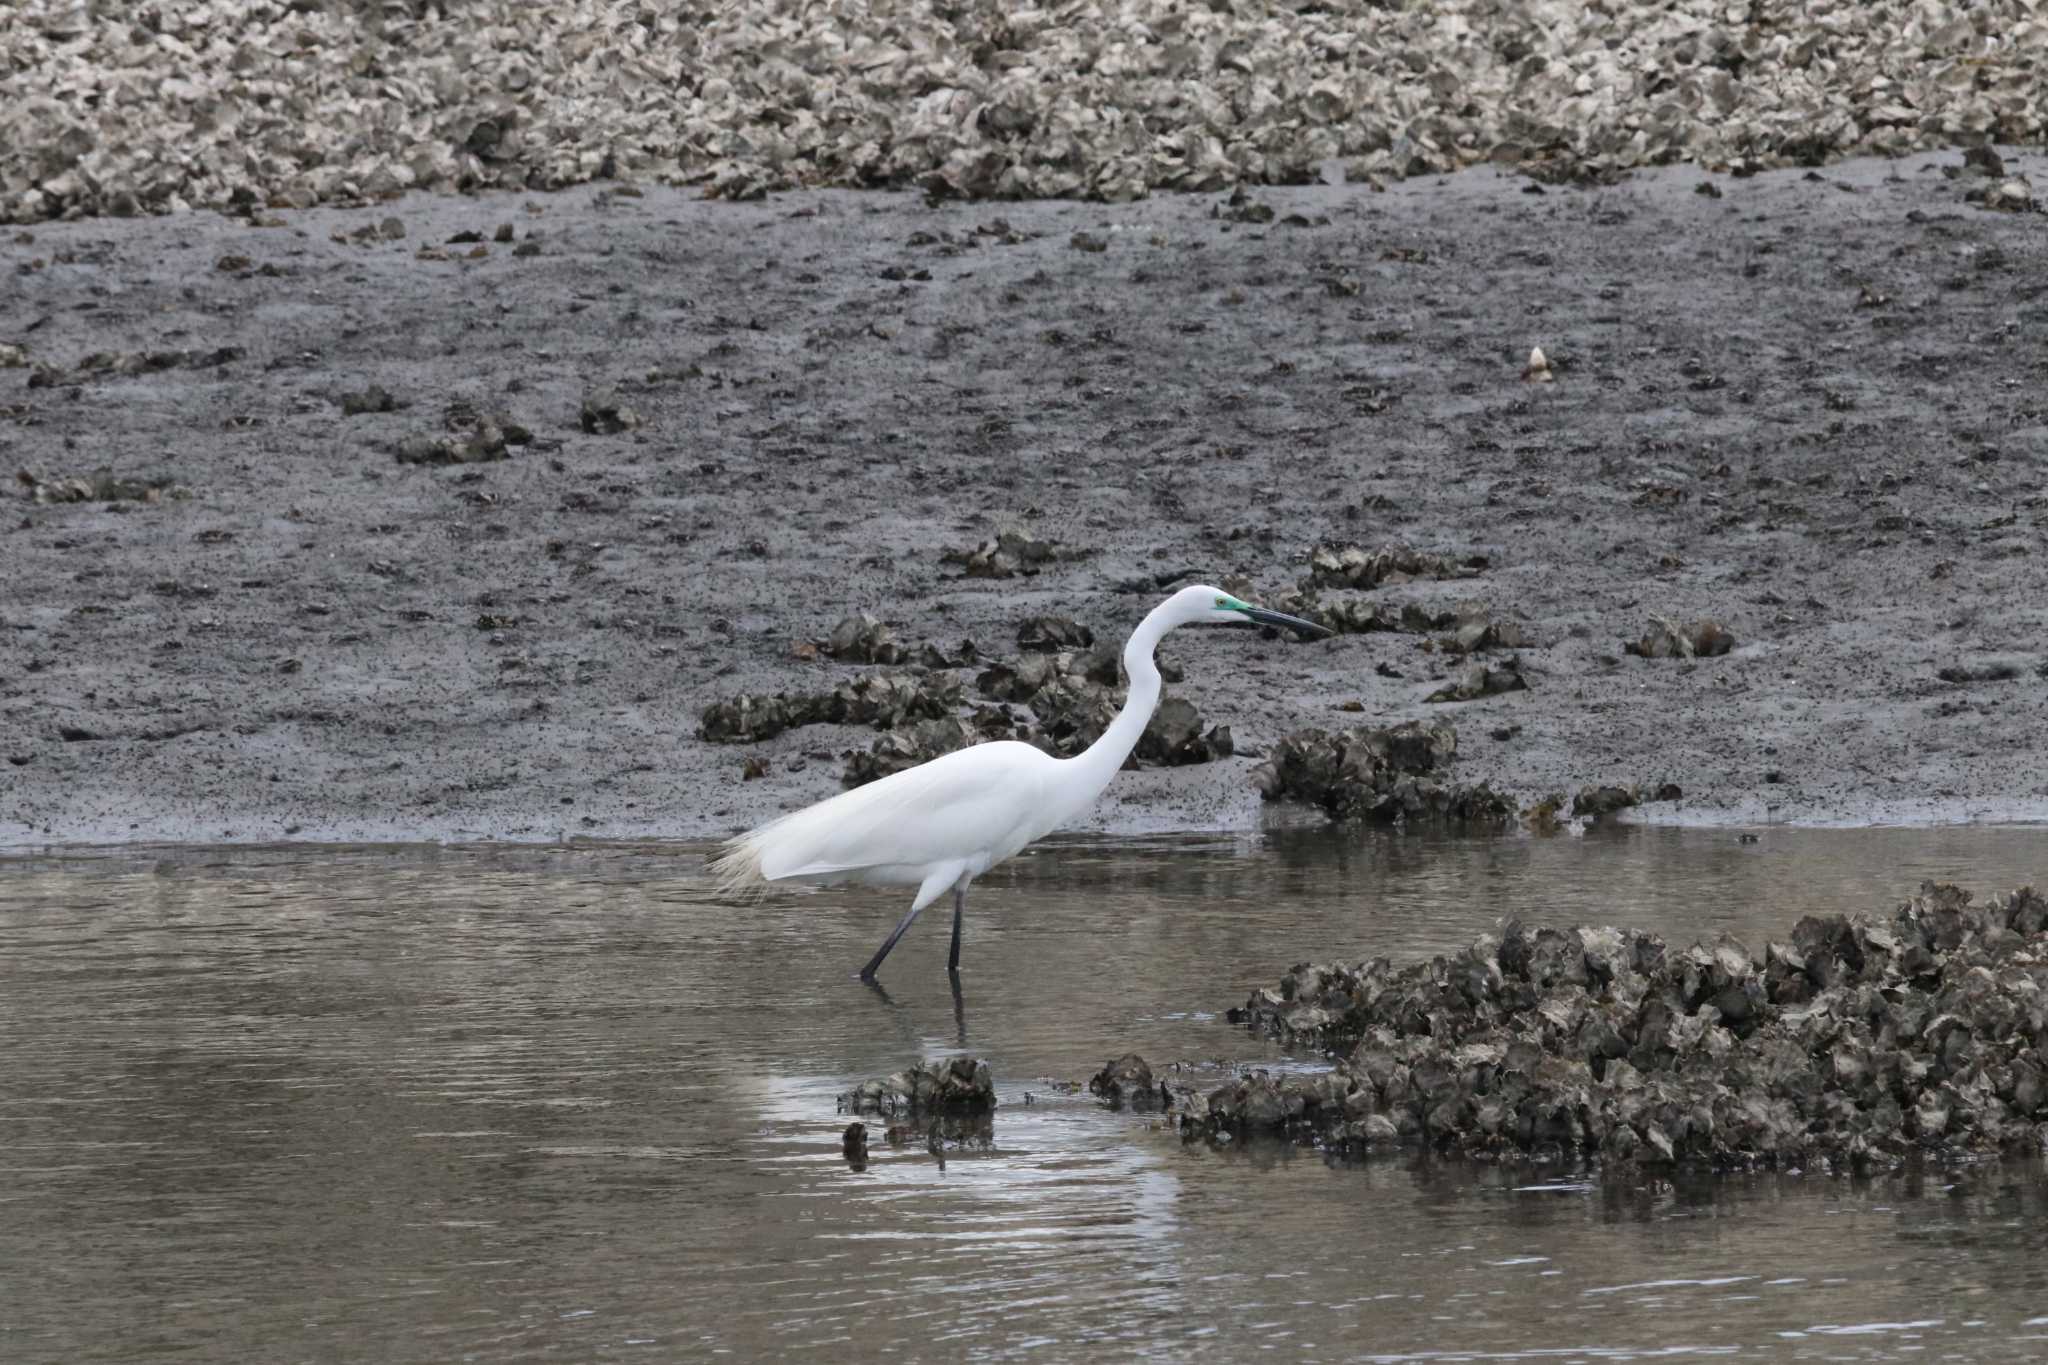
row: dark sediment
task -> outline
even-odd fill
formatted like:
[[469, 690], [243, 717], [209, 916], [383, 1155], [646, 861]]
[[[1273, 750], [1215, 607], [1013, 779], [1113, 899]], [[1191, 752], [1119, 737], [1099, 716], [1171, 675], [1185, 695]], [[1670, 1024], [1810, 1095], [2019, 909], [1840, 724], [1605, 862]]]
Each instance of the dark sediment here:
[[1944, 1157], [2041, 1150], [2048, 1141], [2048, 902], [2028, 888], [1975, 905], [1966, 891], [1930, 884], [1887, 919], [1807, 917], [1759, 957], [1729, 938], [1672, 951], [1656, 936], [1609, 928], [1529, 929], [1515, 921], [1459, 953], [1396, 969], [1384, 959], [1347, 967], [1303, 963], [1230, 1017], [1338, 1059], [1322, 1076], [1245, 1076], [1195, 1102], [1181, 1121], [1187, 1137], [1218, 1139], [1262, 1132], [1347, 1153], [1411, 1143], [1486, 1160], [1593, 1156], [1624, 1163], [1698, 1162], [1718, 1167], [1868, 1167], [1919, 1152]]

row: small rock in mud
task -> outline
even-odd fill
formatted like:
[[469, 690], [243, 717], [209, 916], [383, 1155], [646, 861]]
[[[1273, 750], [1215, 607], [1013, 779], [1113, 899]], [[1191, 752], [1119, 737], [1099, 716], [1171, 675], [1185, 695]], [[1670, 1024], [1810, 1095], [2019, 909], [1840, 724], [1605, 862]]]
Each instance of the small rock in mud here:
[[1726, 936], [1673, 952], [1655, 935], [1611, 928], [1531, 929], [1515, 921], [1458, 952], [1397, 969], [1383, 958], [1355, 965], [1301, 964], [1229, 1018], [1338, 1058], [1327, 1075], [1241, 1078], [1209, 1095], [1207, 1111], [1182, 1119], [1190, 1139], [1265, 1130], [1338, 1150], [1366, 1151], [1390, 1137], [1491, 1160], [1600, 1156], [1620, 1168], [1694, 1161], [1721, 1168], [1863, 1169], [1919, 1151], [1946, 1158], [2004, 1151], [2039, 1152], [2048, 1124], [2048, 902], [2030, 888], [1977, 905], [1959, 888], [1929, 884], [1886, 920], [1807, 916], [1759, 957]]
[[399, 406], [391, 394], [381, 386], [372, 385], [361, 391], [342, 393], [337, 400], [344, 416], [391, 412]]
[[958, 1057], [927, 1063], [919, 1063], [885, 1078], [866, 1081], [838, 1098], [841, 1112], [894, 1116], [898, 1114], [983, 1113], [994, 1110], [997, 1102], [988, 1063], [978, 1058]]
[[820, 652], [841, 662], [893, 665], [905, 662], [909, 652], [896, 641], [893, 630], [867, 613], [858, 613], [842, 620], [833, 630], [829, 638], [817, 645]]
[[1388, 546], [1369, 552], [1356, 545], [1321, 544], [1310, 551], [1310, 581], [1313, 586], [1365, 588], [1420, 579], [1462, 579], [1476, 576], [1485, 566], [1485, 557], [1469, 557], [1462, 561], [1448, 555], [1420, 551], [1405, 545]]
[[1094, 633], [1088, 628], [1064, 616], [1042, 615], [1028, 618], [1020, 625], [1017, 636], [1019, 648], [1027, 652], [1044, 653], [1075, 649], [1087, 649], [1094, 644]]
[[616, 389], [608, 385], [589, 391], [582, 400], [580, 411], [580, 423], [583, 430], [590, 434], [611, 435], [639, 427], [643, 419], [637, 411], [623, 404]]
[[961, 565], [966, 577], [999, 579], [1036, 574], [1046, 565], [1058, 559], [1074, 557], [1073, 552], [1064, 546], [1034, 537], [1023, 531], [1013, 528], [1001, 530], [995, 538], [970, 549], [950, 549], [942, 553], [940, 562]]
[[190, 492], [167, 478], [143, 479], [119, 477], [103, 469], [88, 476], [40, 475], [26, 469], [17, 470], [17, 482], [23, 486], [27, 499], [42, 505], [84, 502], [130, 502], [155, 503], [168, 499], [190, 498]]
[[1637, 789], [1631, 786], [1586, 786], [1572, 799], [1572, 816], [1597, 821], [1617, 811], [1639, 805], [1641, 800]]
[[921, 764], [978, 742], [975, 730], [956, 717], [915, 722], [907, 727], [892, 730], [878, 738], [868, 750], [849, 753], [842, 781], [848, 787], [858, 786]]
[[1515, 650], [1532, 647], [1535, 642], [1519, 623], [1498, 618], [1479, 608], [1468, 608], [1457, 613], [1454, 634], [1439, 641], [1439, 649], [1450, 654], [1466, 654], [1496, 649]]
[[[126, 352], [94, 352], [83, 357], [68, 378], [79, 380], [108, 376], [125, 377], [153, 373], [176, 368], [216, 368], [242, 358], [243, 348], [223, 345], [210, 351], [188, 350], [169, 350]], [[60, 369], [40, 366], [31, 377], [29, 387], [49, 387], [66, 381], [67, 377]]]
[[1936, 675], [1941, 681], [1962, 685], [2013, 680], [2020, 676], [2020, 669], [2016, 664], [2006, 661], [1989, 661], [1977, 663], [1947, 665], [1938, 669]]
[[1514, 691], [1527, 690], [1529, 684], [1518, 660], [1511, 659], [1500, 666], [1475, 663], [1463, 670], [1454, 680], [1425, 697], [1425, 703], [1463, 702]]
[[[1038, 724], [1015, 727], [1011, 734], [991, 737], [1016, 738], [1063, 758], [1080, 753], [1106, 730], [1121, 707], [1114, 653], [1100, 650], [1088, 655], [1065, 649], [1056, 653], [1026, 653], [1014, 663], [995, 663], [976, 678], [977, 690], [996, 701], [1029, 704]], [[1227, 725], [1203, 731], [1200, 712], [1185, 699], [1168, 696], [1158, 705], [1125, 766], [1201, 764], [1234, 753], [1234, 741]], [[1161, 676], [1174, 681], [1180, 674], [1162, 661]]]
[[2033, 212], [2037, 205], [2030, 180], [2023, 176], [2010, 176], [1990, 184], [1971, 189], [1964, 194], [1966, 201], [1976, 203], [1988, 209], [2012, 212]]
[[1726, 654], [1735, 647], [1735, 639], [1725, 626], [1716, 620], [1704, 619], [1682, 625], [1653, 614], [1648, 630], [1640, 640], [1624, 643], [1625, 652], [1646, 658], [1693, 657], [1713, 657]]
[[1392, 727], [1331, 732], [1310, 729], [1286, 737], [1253, 776], [1265, 800], [1296, 800], [1319, 806], [1333, 819], [1359, 819], [1386, 825], [1441, 820], [1498, 823], [1515, 819], [1516, 803], [1484, 785], [1458, 786], [1439, 781], [1440, 771], [1457, 752], [1456, 730], [1449, 723], [1412, 721]]
[[[976, 688], [984, 695], [1001, 701], [1028, 702], [1042, 690], [1059, 682], [1067, 674], [1060, 655], [1024, 655], [1015, 664], [996, 662], [976, 676]], [[1072, 663], [1071, 656], [1063, 662]]]
[[1534, 833], [1541, 835], [1552, 835], [1562, 832], [1565, 823], [1561, 815], [1565, 805], [1565, 796], [1561, 793], [1553, 792], [1525, 808], [1521, 813], [1523, 822]]
[[491, 462], [509, 458], [507, 434], [493, 418], [480, 418], [465, 432], [442, 436], [412, 435], [401, 439], [395, 453], [397, 461], [404, 464], [445, 465]]
[[715, 743], [752, 743], [803, 725], [825, 723], [870, 725], [892, 729], [912, 720], [949, 718], [961, 700], [960, 683], [942, 675], [893, 674], [872, 675], [844, 682], [825, 693], [768, 696], [745, 694], [712, 704], [700, 717], [699, 738]]
[[934, 643], [927, 642], [918, 649], [917, 664], [928, 669], [948, 669], [973, 667], [980, 662], [981, 655], [972, 641], [963, 639], [954, 651], [950, 654]]
[[1170, 1099], [1163, 1085], [1156, 1083], [1149, 1065], [1137, 1054], [1130, 1053], [1110, 1062], [1088, 1082], [1088, 1091], [1116, 1107], [1143, 1110], [1166, 1106]]
[[1396, 605], [1353, 596], [1323, 603], [1306, 594], [1283, 594], [1275, 604], [1276, 609], [1300, 616], [1338, 633], [1357, 634], [1380, 632], [1422, 634], [1451, 627], [1458, 619], [1454, 612], [1432, 610], [1414, 603]]

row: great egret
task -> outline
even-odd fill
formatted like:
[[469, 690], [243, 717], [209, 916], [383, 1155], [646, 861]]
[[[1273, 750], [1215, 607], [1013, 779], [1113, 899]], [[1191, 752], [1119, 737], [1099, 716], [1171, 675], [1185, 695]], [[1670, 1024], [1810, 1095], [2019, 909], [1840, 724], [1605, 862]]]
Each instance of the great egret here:
[[916, 886], [917, 893], [906, 915], [858, 975], [867, 982], [924, 908], [950, 889], [955, 904], [948, 970], [957, 973], [965, 892], [971, 880], [1092, 806], [1137, 744], [1159, 700], [1161, 679], [1153, 658], [1158, 641], [1171, 629], [1190, 624], [1265, 624], [1322, 637], [1332, 632], [1300, 618], [1250, 605], [1212, 586], [1184, 587], [1152, 610], [1133, 631], [1122, 654], [1130, 685], [1125, 703], [1104, 733], [1080, 755], [1058, 759], [1020, 741], [998, 741], [958, 750], [789, 814], [727, 841], [713, 868], [721, 894], [738, 894], [765, 883], [788, 880]]

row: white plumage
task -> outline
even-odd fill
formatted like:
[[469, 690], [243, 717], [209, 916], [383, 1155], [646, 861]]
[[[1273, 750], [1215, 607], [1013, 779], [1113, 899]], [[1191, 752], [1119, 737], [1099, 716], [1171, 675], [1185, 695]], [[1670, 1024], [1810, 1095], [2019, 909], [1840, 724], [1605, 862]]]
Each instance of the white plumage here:
[[921, 911], [949, 889], [955, 894], [950, 970], [957, 970], [965, 891], [971, 880], [1091, 806], [1121, 767], [1145, 728], [1158, 701], [1161, 682], [1152, 655], [1161, 636], [1177, 626], [1199, 622], [1281, 624], [1307, 633], [1328, 634], [1313, 623], [1251, 606], [1215, 588], [1200, 585], [1183, 589], [1155, 608], [1132, 633], [1122, 659], [1131, 683], [1125, 704], [1103, 736], [1073, 759], [1056, 759], [1024, 743], [1005, 741], [973, 746], [829, 798], [728, 840], [712, 868], [721, 895], [740, 897], [776, 881], [857, 882], [918, 887], [909, 912], [860, 974], [870, 982], [884, 958]]

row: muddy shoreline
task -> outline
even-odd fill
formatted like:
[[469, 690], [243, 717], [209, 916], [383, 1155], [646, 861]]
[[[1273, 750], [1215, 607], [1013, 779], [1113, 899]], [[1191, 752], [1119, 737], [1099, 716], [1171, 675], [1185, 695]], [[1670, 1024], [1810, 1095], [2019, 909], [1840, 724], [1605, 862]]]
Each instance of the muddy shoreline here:
[[[1385, 583], [1360, 595], [1395, 608], [1478, 608], [1520, 627], [1526, 689], [1444, 705], [1424, 701], [1464, 670], [1423, 634], [1359, 633], [1315, 645], [1182, 631], [1166, 647], [1205, 723], [1233, 727], [1233, 757], [1122, 775], [1094, 822], [1107, 831], [1247, 828], [1266, 818], [1250, 772], [1292, 730], [1448, 718], [1459, 728], [1458, 776], [1529, 800], [1606, 783], [1676, 784], [1684, 794], [1633, 819], [1841, 823], [2048, 819], [2044, 536], [2048, 458], [2048, 219], [1971, 204], [1956, 153], [1728, 178], [1672, 167], [1602, 190], [1547, 188], [1483, 169], [1437, 180], [1161, 198], [1134, 204], [927, 204], [916, 195], [804, 192], [733, 205], [666, 189], [404, 199], [370, 210], [48, 224], [0, 239], [0, 464], [31, 474], [0, 503], [0, 843], [711, 836], [830, 793], [872, 728], [811, 724], [746, 747], [699, 740], [704, 708], [740, 692], [818, 691], [877, 670], [795, 652], [868, 610], [907, 642], [1013, 658], [1021, 620], [1056, 612], [1117, 641], [1180, 570], [1278, 597], [1306, 577], [1315, 544], [1398, 545], [1485, 564], [1474, 577]], [[1013, 526], [1072, 550], [1024, 576], [976, 579], [943, 558]], [[1699, 660], [1629, 656], [1652, 617], [1723, 622], [1735, 649]], [[1544, 347], [1555, 382], [1522, 379], [1529, 347]], [[2009, 154], [2010, 168], [2042, 178], [2039, 155]]]

